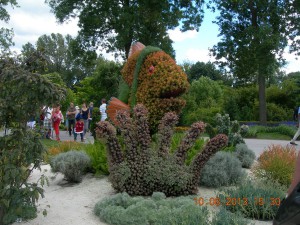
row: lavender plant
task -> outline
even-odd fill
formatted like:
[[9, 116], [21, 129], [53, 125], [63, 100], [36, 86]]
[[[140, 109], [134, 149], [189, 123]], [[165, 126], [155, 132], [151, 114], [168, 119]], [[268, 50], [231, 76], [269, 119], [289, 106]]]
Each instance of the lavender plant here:
[[125, 149], [122, 149], [117, 137], [115, 129], [109, 122], [98, 122], [96, 129], [96, 135], [100, 138], [105, 138], [107, 142], [110, 176], [110, 180], [115, 190], [119, 192], [126, 192], [130, 195], [142, 195], [146, 196], [150, 195], [154, 192], [162, 192], [169, 196], [196, 194], [197, 190], [198, 182], [201, 170], [210, 157], [214, 155], [218, 150], [227, 145], [227, 136], [223, 134], [218, 135], [210, 140], [201, 152], [197, 154], [192, 162], [189, 166], [184, 163], [189, 150], [205, 129], [205, 123], [196, 121], [186, 133], [174, 155], [170, 153], [170, 144], [173, 133], [173, 129], [178, 120], [178, 116], [174, 113], [170, 112], [165, 114], [159, 125], [158, 132], [158, 147], [155, 149], [151, 149], [151, 139], [148, 121], [148, 111], [143, 105], [139, 104], [133, 109], [133, 117], [130, 117], [129, 112], [121, 111], [117, 113], [117, 119], [123, 138]]

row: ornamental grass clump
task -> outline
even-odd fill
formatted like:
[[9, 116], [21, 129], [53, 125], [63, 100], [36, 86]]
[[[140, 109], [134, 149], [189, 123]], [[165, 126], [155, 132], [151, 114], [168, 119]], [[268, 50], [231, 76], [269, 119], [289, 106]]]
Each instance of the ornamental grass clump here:
[[[250, 221], [248, 219], [244, 218], [242, 214], [240, 212], [232, 213], [228, 211], [223, 207], [221, 207], [218, 213], [215, 214], [215, 215], [212, 219], [211, 225], [246, 225], [250, 224]], [[251, 223], [251, 225], [256, 225], [253, 223]]]
[[297, 156], [297, 152], [295, 147], [290, 145], [285, 146], [279, 145], [271, 145], [259, 156], [257, 164], [254, 166], [253, 170], [255, 175], [261, 178], [265, 178], [274, 181], [276, 181], [283, 185], [288, 186], [291, 184], [293, 174], [294, 174], [295, 167]]
[[228, 210], [234, 213], [238, 212], [242, 213], [244, 217], [251, 219], [266, 220], [272, 220], [275, 216], [277, 212], [279, 205], [285, 194], [282, 187], [276, 183], [264, 180], [265, 181], [260, 180], [256, 181], [252, 180], [247, 180], [238, 186], [234, 188], [227, 188], [221, 191], [218, 197], [222, 205]]
[[171, 112], [165, 114], [158, 127], [158, 137], [156, 149], [151, 149], [151, 143], [150, 130], [148, 122], [148, 111], [143, 105], [139, 104], [133, 110], [133, 117], [131, 117], [127, 111], [119, 111], [116, 116], [123, 139], [125, 149], [122, 148], [116, 135], [116, 130], [108, 121], [102, 121], [97, 124], [96, 133], [98, 137], [107, 139], [108, 160], [110, 176], [113, 188], [118, 192], [126, 192], [131, 195], [142, 195], [146, 196], [150, 195], [154, 192], [162, 192], [169, 196], [174, 196], [196, 194], [200, 173], [205, 164], [218, 150], [227, 145], [227, 136], [223, 134], [218, 135], [210, 140], [204, 147], [202, 151], [195, 156], [188, 166], [185, 162], [188, 153], [195, 142], [205, 130], [205, 125], [202, 121], [194, 123], [185, 135], [178, 147], [172, 155], [170, 152], [170, 145], [174, 127], [177, 123], [178, 117], [175, 113]]

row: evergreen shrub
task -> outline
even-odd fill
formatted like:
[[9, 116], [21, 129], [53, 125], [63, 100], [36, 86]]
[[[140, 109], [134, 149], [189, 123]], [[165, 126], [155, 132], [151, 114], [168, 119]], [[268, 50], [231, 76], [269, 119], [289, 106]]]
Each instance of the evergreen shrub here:
[[228, 210], [234, 213], [240, 212], [247, 218], [261, 220], [272, 220], [275, 216], [279, 207], [280, 201], [285, 195], [282, 187], [273, 182], [261, 181], [247, 180], [238, 186], [234, 188], [229, 188], [222, 190], [218, 196], [222, 205]]
[[295, 146], [288, 145], [284, 146], [280, 145], [271, 145], [258, 157], [258, 162], [253, 168], [255, 175], [261, 178], [265, 178], [274, 181], [276, 181], [283, 185], [288, 186], [291, 184], [292, 178], [295, 170], [295, 166], [297, 157], [297, 152]]
[[243, 143], [236, 145], [235, 156], [239, 159], [242, 164], [242, 167], [245, 168], [250, 168], [252, 165], [256, 157], [254, 152], [250, 149], [248, 148], [246, 144], [241, 144]]
[[69, 182], [81, 182], [84, 171], [89, 167], [90, 167], [90, 159], [88, 155], [84, 152], [76, 151], [71, 150], [71, 151], [65, 153], [61, 153], [58, 155], [52, 158], [50, 165], [51, 165], [53, 172], [61, 172]]
[[168, 198], [162, 193], [153, 192], [152, 197], [147, 198], [141, 197], [131, 197], [126, 193], [119, 193], [113, 196], [106, 198], [95, 205], [94, 212], [101, 220], [109, 224], [118, 225], [133, 225], [150, 224], [155, 225], [176, 224], [189, 225], [210, 224], [209, 217], [209, 210], [204, 206], [199, 207], [194, 201], [192, 196], [172, 198]]
[[200, 184], [209, 187], [215, 187], [226, 186], [235, 184], [240, 183], [245, 176], [246, 175], [242, 168], [241, 163], [232, 153], [222, 151], [215, 154], [206, 164], [203, 169], [201, 173], [200, 180]]

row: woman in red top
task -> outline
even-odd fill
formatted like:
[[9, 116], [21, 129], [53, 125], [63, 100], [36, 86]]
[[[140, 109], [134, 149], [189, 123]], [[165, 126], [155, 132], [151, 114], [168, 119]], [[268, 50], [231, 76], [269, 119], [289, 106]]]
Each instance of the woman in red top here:
[[53, 109], [52, 115], [51, 117], [54, 130], [55, 130], [56, 138], [57, 141], [60, 141], [59, 132], [59, 126], [61, 121], [63, 117], [63, 116], [60, 110], [60, 105], [57, 105], [57, 107]]

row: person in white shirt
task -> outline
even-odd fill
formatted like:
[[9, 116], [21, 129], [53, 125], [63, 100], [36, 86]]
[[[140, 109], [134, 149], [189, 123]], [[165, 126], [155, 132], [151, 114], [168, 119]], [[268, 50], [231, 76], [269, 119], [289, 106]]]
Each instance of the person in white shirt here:
[[44, 122], [45, 135], [47, 139], [50, 139], [51, 138], [51, 134], [52, 124], [51, 117], [53, 109], [49, 107], [46, 107], [44, 110], [45, 113]]
[[106, 99], [102, 99], [101, 102], [102, 103], [100, 107], [99, 108], [101, 115], [101, 121], [105, 121], [107, 119], [106, 106], [107, 108]]

